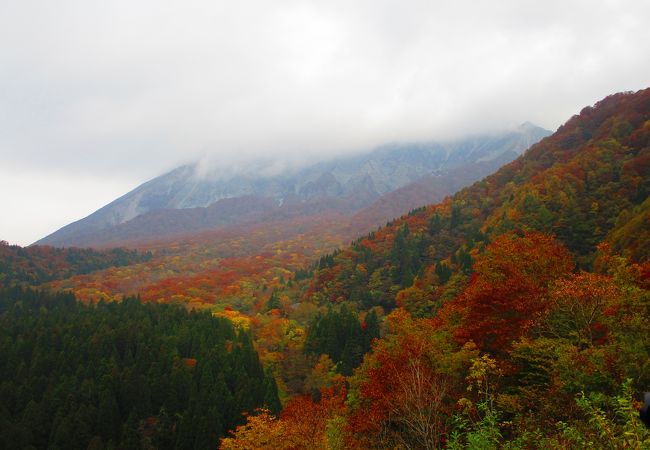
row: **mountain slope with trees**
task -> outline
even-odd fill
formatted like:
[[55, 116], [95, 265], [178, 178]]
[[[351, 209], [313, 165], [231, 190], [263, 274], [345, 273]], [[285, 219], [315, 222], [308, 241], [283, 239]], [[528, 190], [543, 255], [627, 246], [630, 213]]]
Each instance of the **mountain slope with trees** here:
[[[574, 254], [580, 268], [592, 267], [597, 245], [626, 217], [641, 209], [650, 192], [648, 169], [650, 125], [648, 118], [650, 91], [646, 90], [633, 94], [615, 94], [574, 116], [554, 134], [534, 146], [524, 155], [488, 177], [439, 204], [413, 210], [410, 214], [358, 240], [350, 247], [339, 252], [320, 266], [308, 295], [314, 294], [330, 300], [345, 299], [369, 306], [374, 304], [394, 308], [400, 297], [405, 301], [419, 293], [420, 286], [436, 287], [437, 294], [432, 292], [424, 296], [440, 298], [445, 286], [450, 287], [459, 279], [452, 274], [470, 273], [474, 256], [497, 235], [512, 231], [535, 231], [552, 234]], [[638, 212], [637, 227], [643, 227], [646, 214]], [[625, 251], [621, 238], [617, 238], [617, 250]]]
[[[650, 185], [650, 94], [650, 90], [612, 95], [570, 119], [558, 131], [497, 172], [437, 204], [420, 207], [328, 255], [349, 238], [357, 223], [368, 225], [376, 221], [381, 202], [354, 218], [333, 214], [215, 230], [173, 241], [162, 239], [142, 247], [154, 253], [150, 260], [47, 283], [51, 289], [71, 289], [90, 307], [81, 305], [64, 296], [50, 301], [48, 295], [6, 289], [0, 317], [8, 324], [0, 342], [3, 361], [0, 419], [7, 435], [17, 434], [25, 445], [42, 447], [52, 439], [64, 442], [76, 426], [84, 438], [69, 445], [83, 447], [89, 436], [95, 449], [134, 445], [183, 448], [214, 447], [221, 436], [223, 449], [370, 448], [644, 448], [650, 445], [650, 434], [638, 420], [639, 395], [650, 385], [650, 276], [648, 221]], [[62, 349], [64, 363], [51, 371], [59, 390], [43, 398], [42, 353], [31, 351], [43, 345]], [[122, 425], [106, 432], [95, 410], [105, 387], [112, 386]], [[387, 210], [413, 200], [440, 180], [430, 178], [399, 190], [383, 204]], [[169, 382], [180, 369], [188, 374], [188, 403], [171, 415], [175, 396]], [[108, 349], [97, 370], [112, 364], [109, 378], [93, 379], [96, 367], [79, 368], [79, 357]], [[151, 376], [150, 386], [168, 383], [164, 394], [133, 387], [133, 382]], [[31, 426], [54, 397], [45, 433]], [[152, 356], [164, 362], [151, 369], [144, 368], [151, 360], [139, 350], [153, 343]], [[230, 392], [207, 403], [222, 378]], [[139, 291], [144, 301], [171, 305], [144, 305], [127, 296]], [[201, 350], [205, 330], [209, 353], [194, 353], [195, 342]], [[247, 396], [237, 388], [239, 379], [248, 380]], [[29, 384], [22, 389], [10, 384], [14, 379]], [[81, 404], [87, 420], [72, 411]], [[235, 369], [247, 369], [232, 379]]]
[[34, 286], [55, 280], [63, 279], [78, 275], [88, 274], [100, 270], [113, 267], [122, 267], [148, 261], [152, 258], [151, 252], [143, 252], [118, 248], [99, 251], [91, 249], [69, 248], [57, 248], [46, 246], [34, 246], [25, 248], [15, 245], [10, 245], [4, 241], [0, 241], [0, 286], [21, 283]]
[[[368, 310], [383, 315], [382, 335], [344, 386], [332, 379], [322, 390], [326, 403], [313, 396], [310, 409], [323, 408], [313, 429], [321, 431], [310, 448], [571, 448], [648, 448], [650, 434], [638, 417], [641, 394], [650, 384], [650, 268], [647, 227], [650, 180], [650, 88], [639, 92], [615, 94], [584, 110], [513, 163], [441, 203], [417, 209], [336, 252], [320, 258], [302, 292], [302, 302], [346, 309]], [[304, 420], [286, 413], [276, 418], [266, 411], [223, 441], [222, 448], [231, 449], [266, 430], [293, 435], [304, 427]], [[270, 440], [259, 448], [297, 448], [279, 439]], [[346, 399], [345, 403], [329, 401], [337, 395]], [[315, 436], [302, 433], [303, 443]], [[320, 351], [329, 356], [326, 343]]]

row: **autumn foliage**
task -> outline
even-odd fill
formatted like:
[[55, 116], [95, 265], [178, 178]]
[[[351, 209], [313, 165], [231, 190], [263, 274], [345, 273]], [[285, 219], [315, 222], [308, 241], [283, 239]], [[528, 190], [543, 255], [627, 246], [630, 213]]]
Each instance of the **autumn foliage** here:
[[501, 352], [508, 349], [511, 342], [524, 335], [540, 318], [549, 307], [549, 302], [546, 297], [550, 284], [556, 279], [567, 276], [573, 267], [573, 263], [567, 250], [550, 236], [537, 233], [529, 233], [520, 237], [512, 234], [502, 235], [489, 245], [474, 265], [474, 271], [469, 285], [458, 298], [446, 304], [439, 317], [454, 325], [453, 334], [459, 345], [472, 340], [482, 351]]
[[[48, 287], [71, 290], [84, 301], [121, 300], [127, 293], [138, 292], [145, 302], [180, 303], [188, 309], [207, 309], [253, 339], [268, 388], [277, 386], [284, 409], [275, 416], [267, 410], [247, 411], [246, 421], [220, 442], [223, 449], [510, 448], [650, 448], [650, 433], [639, 425], [634, 410], [640, 392], [650, 387], [650, 275], [648, 222], [650, 207], [650, 89], [633, 93], [616, 94], [583, 111], [517, 159], [490, 176], [435, 205], [418, 208], [341, 248], [353, 236], [341, 217], [322, 217], [231, 229], [147, 246], [153, 257], [122, 266], [112, 265], [93, 273], [70, 272], [71, 278], [53, 280]], [[203, 360], [188, 355], [181, 366], [191, 371], [202, 367]], [[226, 343], [226, 353], [238, 350]]]
[[378, 341], [373, 353], [367, 357], [358, 375], [354, 378], [356, 395], [349, 421], [351, 431], [361, 448], [389, 447], [401, 445], [411, 448], [436, 448], [441, 442], [448, 429], [455, 405], [454, 399], [461, 388], [457, 375], [467, 369], [467, 362], [470, 356], [476, 353], [471, 345], [454, 354], [455, 347], [444, 334], [437, 333], [431, 321], [411, 318], [408, 313], [399, 310], [389, 315], [390, 333], [384, 340]]
[[343, 384], [339, 383], [335, 386], [322, 389], [318, 399], [314, 400], [311, 396], [300, 396], [293, 399], [287, 404], [279, 418], [272, 416], [268, 410], [261, 410], [256, 414], [249, 417], [247, 423], [240, 426], [232, 433], [232, 437], [226, 438], [221, 441], [221, 450], [263, 449], [292, 450], [306, 449], [323, 450], [331, 448], [333, 443], [342, 442], [342, 433], [340, 421], [345, 413], [346, 390]]

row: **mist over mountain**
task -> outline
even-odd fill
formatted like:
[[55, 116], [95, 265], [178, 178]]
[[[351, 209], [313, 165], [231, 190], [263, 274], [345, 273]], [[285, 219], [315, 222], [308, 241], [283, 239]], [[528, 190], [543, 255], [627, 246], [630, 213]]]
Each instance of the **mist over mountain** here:
[[[268, 166], [243, 171], [216, 166], [207, 168], [198, 163], [182, 166], [145, 183], [85, 218], [70, 224], [40, 240], [35, 244], [61, 246], [101, 246], [114, 243], [133, 242], [183, 233], [190, 233], [235, 224], [331, 212], [349, 215], [375, 204], [375, 211], [368, 214], [370, 223], [388, 219], [407, 211], [411, 207], [437, 200], [486, 175], [514, 158], [551, 132], [526, 122], [512, 131], [471, 137], [449, 142], [429, 142], [385, 145], [366, 153], [317, 163], [298, 170], [284, 170]], [[383, 209], [381, 199], [388, 196], [384, 204], [391, 203], [391, 193], [408, 188], [411, 183], [419, 183], [417, 189], [410, 189], [414, 194]]]

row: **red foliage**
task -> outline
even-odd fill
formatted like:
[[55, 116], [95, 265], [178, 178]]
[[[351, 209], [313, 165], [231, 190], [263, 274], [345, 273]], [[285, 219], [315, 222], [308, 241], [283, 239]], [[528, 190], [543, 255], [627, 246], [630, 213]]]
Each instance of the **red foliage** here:
[[394, 436], [387, 437], [418, 448], [430, 448], [431, 443], [439, 443], [447, 429], [448, 421], [454, 410], [454, 398], [460, 388], [454, 381], [455, 372], [462, 370], [461, 366], [451, 361], [452, 347], [443, 335], [436, 334], [431, 321], [424, 319], [413, 319], [405, 310], [397, 310], [388, 317], [392, 333], [384, 339], [376, 341], [372, 354], [367, 356], [359, 374], [358, 398], [349, 419], [350, 430], [363, 447], [383, 446], [389, 442], [374, 443], [377, 436]]
[[647, 290], [650, 290], [650, 262], [645, 262], [640, 265], [639, 278], [638, 282], [641, 287]]
[[578, 344], [587, 346], [602, 345], [608, 341], [609, 327], [613, 319], [619, 321], [625, 317], [625, 306], [622, 302], [623, 297], [620, 288], [611, 277], [598, 274], [583, 272], [557, 282], [549, 294], [550, 303], [551, 327], [555, 326], [555, 334], [564, 334], [578, 340]]
[[315, 402], [311, 396], [306, 395], [293, 398], [284, 408], [280, 417], [286, 428], [285, 438], [292, 448], [323, 448], [328, 421], [334, 417], [343, 415], [346, 407], [345, 403], [347, 392], [342, 382], [330, 388], [323, 388], [320, 393], [320, 400]]
[[454, 337], [460, 345], [470, 340], [475, 342], [480, 349], [497, 353], [508, 349], [512, 341], [522, 336], [539, 318], [548, 305], [544, 300], [550, 281], [568, 275], [574, 265], [566, 249], [550, 236], [532, 232], [521, 237], [513, 235], [503, 235], [490, 245], [474, 265], [474, 274], [469, 285], [459, 297], [446, 304], [440, 316], [449, 325], [457, 325], [453, 330]]
[[197, 360], [194, 358], [185, 358], [184, 357], [183, 362], [188, 368], [192, 368], [196, 367], [197, 363]]
[[282, 221], [254, 226], [243, 226], [185, 237], [174, 242], [164, 241], [149, 244], [144, 248], [153, 251], [153, 257], [150, 261], [119, 268], [114, 268], [51, 283], [54, 289], [72, 289], [79, 299], [85, 300], [114, 299], [129, 293], [139, 293], [143, 301], [170, 302], [186, 302], [190, 308], [220, 302], [233, 303], [233, 298], [246, 299], [247, 307], [259, 300], [263, 288], [272, 289], [281, 283], [280, 276], [286, 281], [296, 269], [305, 269], [314, 258], [341, 245], [352, 237], [346, 229], [346, 222], [339, 217], [320, 216]]

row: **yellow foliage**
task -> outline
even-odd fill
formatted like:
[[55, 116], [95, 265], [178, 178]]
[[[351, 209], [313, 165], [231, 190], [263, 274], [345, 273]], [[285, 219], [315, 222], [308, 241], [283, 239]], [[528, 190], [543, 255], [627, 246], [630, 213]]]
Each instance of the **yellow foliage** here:
[[261, 409], [257, 415], [249, 417], [247, 423], [238, 427], [233, 433], [233, 437], [229, 438], [223, 438], [220, 447], [221, 450], [251, 450], [255, 449], [266, 450], [282, 450], [290, 448], [283, 438], [285, 431], [284, 425], [267, 410]]
[[229, 319], [235, 326], [247, 330], [250, 328], [251, 318], [235, 310], [225, 310], [223, 311], [217, 311], [213, 312], [213, 316], [217, 317], [221, 317]]

